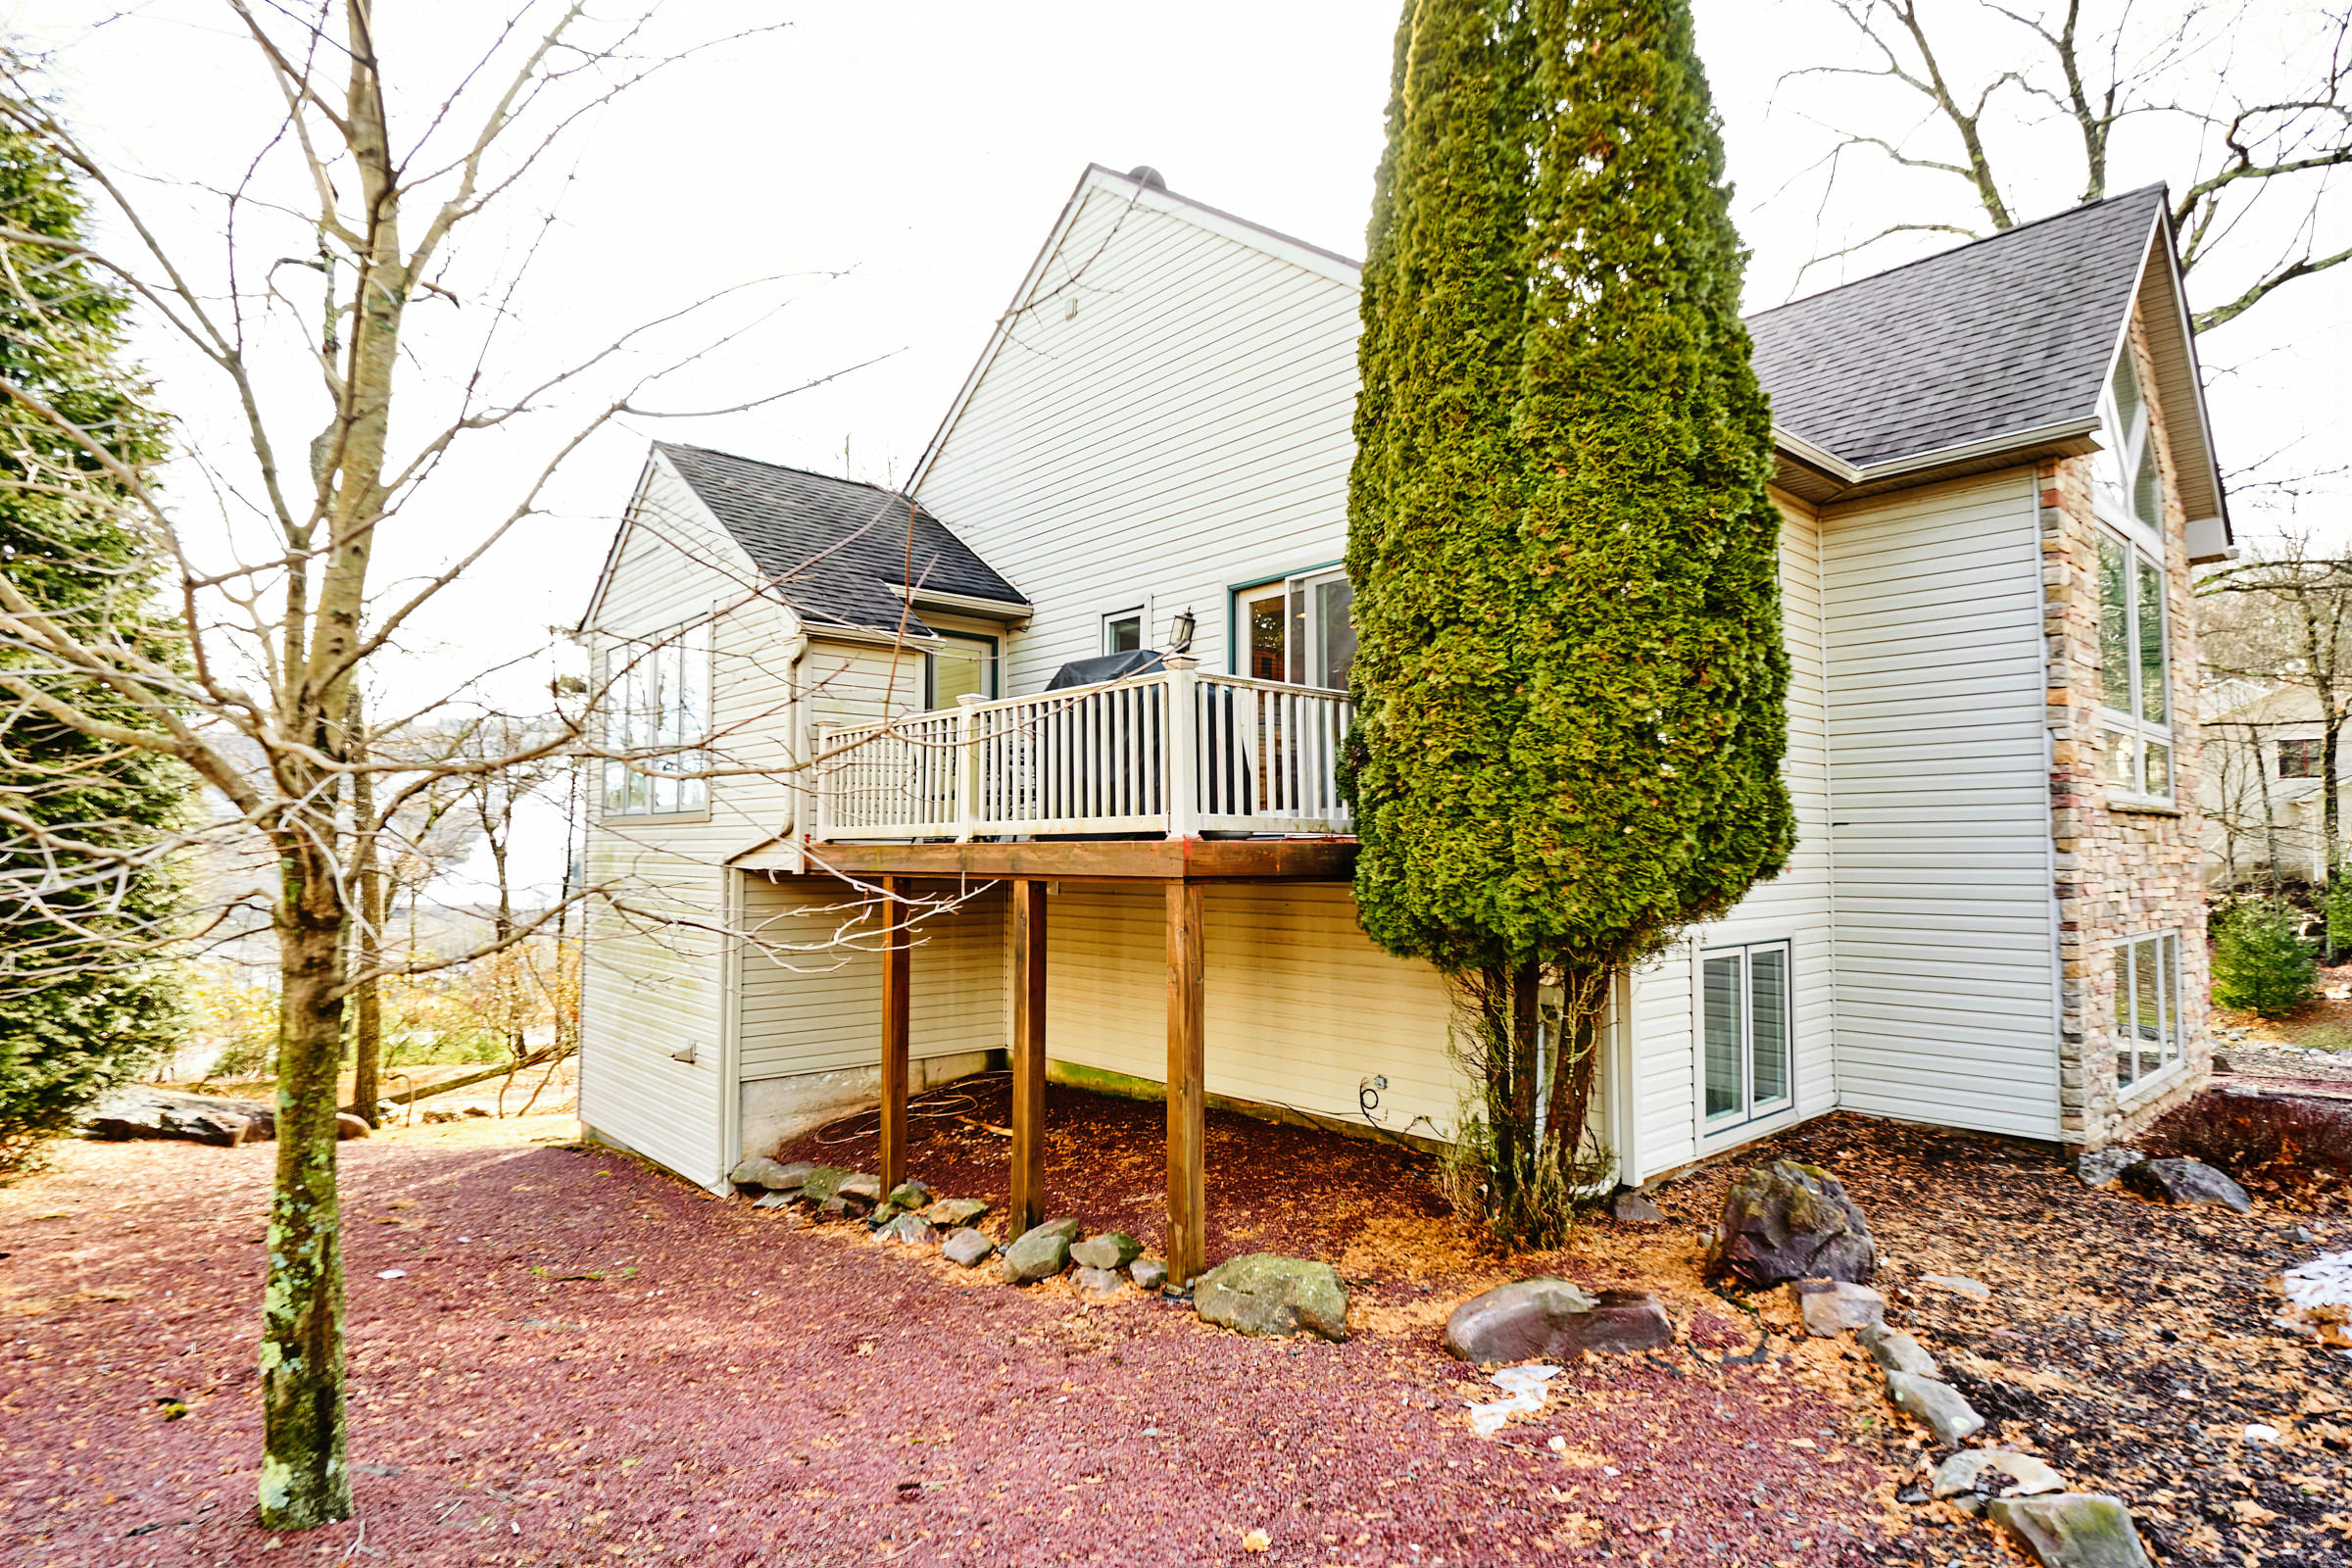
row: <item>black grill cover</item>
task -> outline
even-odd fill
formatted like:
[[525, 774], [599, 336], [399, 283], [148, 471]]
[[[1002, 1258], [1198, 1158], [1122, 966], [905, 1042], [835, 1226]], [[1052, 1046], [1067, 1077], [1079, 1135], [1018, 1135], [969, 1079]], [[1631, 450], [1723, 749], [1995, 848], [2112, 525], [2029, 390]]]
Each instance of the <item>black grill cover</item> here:
[[1053, 691], [1112, 681], [1163, 668], [1163, 654], [1154, 650], [1136, 650], [1073, 661], [1062, 664], [1044, 689]]

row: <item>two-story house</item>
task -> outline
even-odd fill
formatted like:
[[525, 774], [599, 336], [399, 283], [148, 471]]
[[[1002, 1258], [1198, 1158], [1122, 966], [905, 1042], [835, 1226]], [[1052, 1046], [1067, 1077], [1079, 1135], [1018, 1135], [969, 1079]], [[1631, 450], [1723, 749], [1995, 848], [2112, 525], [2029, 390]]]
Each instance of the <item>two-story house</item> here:
[[[1015, 1075], [1015, 1219], [1036, 1212], [1045, 1076], [1167, 1097], [1172, 1262], [1196, 1262], [1204, 1096], [1445, 1139], [1461, 1103], [1440, 976], [1376, 950], [1354, 922], [1348, 820], [1333, 781], [1351, 647], [1344, 555], [1358, 325], [1358, 264], [1167, 191], [1154, 173], [1087, 171], [902, 495], [687, 446], [655, 447], [585, 622], [629, 734], [708, 743], [699, 762], [610, 763], [589, 846], [590, 877], [616, 890], [588, 949], [581, 1117], [594, 1132], [706, 1184], [813, 1118], [881, 1100], [885, 1165], [908, 1091], [1008, 1056]], [[2199, 1082], [2207, 1064], [2189, 567], [2228, 550], [2227, 518], [2162, 192], [2151, 187], [2065, 213], [1751, 317], [1757, 367], [1775, 413], [1797, 852], [1784, 872], [1619, 988], [1592, 1129], [1635, 1184], [1836, 1108], [2095, 1147]], [[873, 911], [883, 889], [922, 915], [908, 940]]]

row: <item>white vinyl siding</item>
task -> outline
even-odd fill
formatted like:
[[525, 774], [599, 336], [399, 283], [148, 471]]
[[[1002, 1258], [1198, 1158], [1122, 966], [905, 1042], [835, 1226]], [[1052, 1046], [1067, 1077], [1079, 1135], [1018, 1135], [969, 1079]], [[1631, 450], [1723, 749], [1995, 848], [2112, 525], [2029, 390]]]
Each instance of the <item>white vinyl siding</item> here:
[[2048, 1140], [2058, 1137], [2055, 970], [2037, 499], [2031, 470], [2014, 470], [1824, 511], [1821, 539], [1826, 590], [1830, 750], [1835, 772], [1838, 1096], [1845, 1109]]
[[[1631, 1050], [1632, 1116], [1617, 1123], [1634, 1147], [1619, 1152], [1634, 1182], [1836, 1107], [1829, 778], [1822, 634], [1822, 563], [1816, 524], [1802, 509], [1783, 503], [1781, 572], [1784, 636], [1791, 666], [1788, 706], [1789, 735], [1782, 771], [1797, 816], [1797, 843], [1787, 867], [1778, 877], [1755, 886], [1727, 918], [1697, 929], [1669, 954], [1642, 967], [1630, 987], [1636, 1031]], [[1765, 943], [1788, 943], [1793, 1097], [1785, 1110], [1734, 1125], [1703, 1123], [1694, 950]]]
[[[1359, 930], [1348, 889], [1321, 884], [1211, 885], [1204, 897], [1205, 1086], [1209, 1093], [1362, 1124], [1359, 1096], [1366, 1079], [1385, 1076], [1376, 1125], [1424, 1137], [1450, 1135], [1461, 1097], [1446, 1049], [1450, 1012], [1446, 989], [1433, 967], [1382, 954]], [[1166, 1070], [1165, 896], [1159, 887], [1065, 883], [1048, 902], [1048, 1056], [1159, 1083]]]
[[1129, 205], [1123, 188], [1091, 190], [1033, 292], [1043, 303], [1018, 315], [917, 485], [917, 496], [1039, 607], [1030, 626], [1006, 642], [1004, 692], [1034, 693], [1061, 663], [1102, 652], [1104, 613], [1145, 605], [1144, 647], [1165, 648], [1174, 617], [1189, 608], [1199, 620], [1194, 652], [1208, 669], [1226, 669], [1229, 589], [1338, 559], [1346, 550], [1346, 482], [1351, 459], [1359, 299], [1353, 283], [1286, 260], [1176, 214]]
[[[838, 929], [857, 914], [858, 894], [831, 878], [746, 879], [744, 905], [747, 941], [741, 962], [740, 1075], [746, 1081], [879, 1065], [882, 963], [867, 921], [855, 949], [830, 946]], [[916, 926], [909, 958], [909, 1054], [911, 1059], [1003, 1050], [1007, 1043], [1004, 889], [986, 885], [950, 912], [926, 915]]]

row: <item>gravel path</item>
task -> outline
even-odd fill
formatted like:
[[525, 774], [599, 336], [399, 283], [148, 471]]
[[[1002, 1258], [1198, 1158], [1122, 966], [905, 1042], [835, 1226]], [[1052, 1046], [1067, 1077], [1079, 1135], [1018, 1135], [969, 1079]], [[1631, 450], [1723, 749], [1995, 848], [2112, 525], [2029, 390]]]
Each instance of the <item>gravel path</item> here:
[[[1461, 1295], [1501, 1277], [1422, 1202], [1414, 1158], [1378, 1150], [1343, 1243], [1297, 1175], [1367, 1158], [1368, 1144], [1211, 1122], [1281, 1164], [1246, 1173], [1212, 1154], [1210, 1189], [1222, 1238], [1280, 1234], [1285, 1213], [1357, 1284], [1356, 1334], [1347, 1346], [1246, 1341], [1144, 1297], [1089, 1309], [1056, 1285], [1018, 1292], [838, 1226], [810, 1227], [706, 1196], [617, 1155], [524, 1140], [528, 1124], [475, 1122], [407, 1131], [345, 1147], [358, 1520], [272, 1544], [251, 1520], [259, 1426], [253, 1355], [269, 1148], [67, 1145], [52, 1173], [0, 1194], [0, 1561], [94, 1568], [152, 1563], [1128, 1563], [1441, 1564], [1601, 1561], [1766, 1565], [1858, 1564], [1880, 1539], [1894, 1477], [1857, 1434], [1886, 1427], [1883, 1406], [1852, 1400], [1802, 1352], [1723, 1368], [1696, 1354], [1571, 1366], [1547, 1411], [1481, 1442], [1465, 1426], [1464, 1398], [1494, 1396], [1436, 1350], [1444, 1314]], [[1657, 1285], [1691, 1345], [1746, 1350], [1755, 1327], [1698, 1288], [1690, 1234], [1600, 1225], [1547, 1264], [1588, 1283]], [[1049, 1179], [1107, 1212], [1149, 1214], [1134, 1199], [1152, 1129], [1146, 1116], [1119, 1147], [1065, 1145]]]

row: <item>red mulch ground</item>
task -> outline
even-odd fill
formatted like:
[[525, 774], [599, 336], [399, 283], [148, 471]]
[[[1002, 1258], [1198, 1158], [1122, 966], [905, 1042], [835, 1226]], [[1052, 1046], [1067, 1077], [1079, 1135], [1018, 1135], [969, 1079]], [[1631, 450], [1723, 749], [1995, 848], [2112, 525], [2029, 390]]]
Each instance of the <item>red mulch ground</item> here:
[[[1464, 1396], [1493, 1396], [1437, 1349], [1444, 1316], [1458, 1297], [1502, 1277], [1431, 1203], [1419, 1155], [1212, 1114], [1210, 1189], [1216, 1250], [1262, 1245], [1328, 1258], [1357, 1284], [1348, 1345], [1247, 1341], [1143, 1297], [1088, 1309], [1057, 1284], [1017, 1291], [868, 1239], [860, 1226], [811, 1227], [707, 1196], [613, 1154], [523, 1142], [514, 1122], [417, 1128], [344, 1147], [358, 1521], [276, 1543], [251, 1522], [259, 1430], [253, 1346], [270, 1148], [66, 1145], [52, 1173], [1, 1193], [0, 1562], [86, 1567], [189, 1562], [860, 1564], [1243, 1561], [1316, 1565], [1572, 1562], [1816, 1565], [1896, 1554], [1884, 1406], [1852, 1392], [1835, 1352], [1783, 1339], [1763, 1365], [1718, 1366], [1694, 1352], [1569, 1367], [1547, 1411], [1481, 1442], [1462, 1420]], [[1049, 1183], [1088, 1219], [1155, 1235], [1161, 1134], [1153, 1108], [1055, 1092], [1054, 1116], [1087, 1136], [1055, 1141]], [[1594, 1284], [1657, 1288], [1692, 1346], [1746, 1349], [1754, 1323], [1699, 1286], [1690, 1232], [1598, 1225], [1543, 1265]], [[1002, 1139], [942, 1118], [914, 1161], [944, 1192], [1002, 1193]]]

